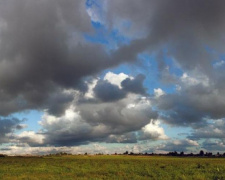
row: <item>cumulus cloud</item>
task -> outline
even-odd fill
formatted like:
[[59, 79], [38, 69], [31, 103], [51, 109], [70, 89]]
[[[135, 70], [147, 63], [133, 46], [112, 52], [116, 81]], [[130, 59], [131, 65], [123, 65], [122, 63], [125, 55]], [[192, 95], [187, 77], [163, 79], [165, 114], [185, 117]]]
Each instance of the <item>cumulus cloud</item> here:
[[23, 131], [23, 132], [19, 134], [14, 137], [15, 142], [18, 142], [17, 146], [41, 146], [43, 143], [44, 135], [37, 133], [36, 133], [33, 131]]
[[161, 145], [156, 148], [158, 150], [170, 152], [171, 151], [176, 151], [181, 152], [181, 151], [185, 152], [196, 151], [196, 147], [197, 148], [199, 147], [199, 143], [196, 141], [191, 140], [187, 139], [182, 139], [184, 140], [173, 140]]
[[[54, 1], [50, 0], [45, 1], [25, 0], [19, 2], [14, 0], [1, 2], [0, 17], [1, 30], [0, 33], [0, 87], [1, 88], [0, 97], [1, 101], [0, 106], [0, 115], [7, 115], [11, 113], [28, 109], [42, 109], [47, 108], [51, 109], [51, 113], [61, 114], [62, 108], [66, 108], [67, 101], [72, 100], [68, 97], [53, 97], [52, 94], [62, 94], [63, 89], [77, 89], [83, 92], [87, 92], [87, 87], [83, 79], [88, 76], [95, 74], [109, 67], [118, 65], [121, 61], [113, 60], [105, 50], [103, 46], [89, 43], [85, 40], [83, 34], [95, 31], [91, 25], [91, 20], [86, 10], [85, 2], [81, 0], [70, 0], [66, 2], [59, 0]], [[57, 107], [60, 102], [62, 107]]]
[[165, 93], [162, 89], [158, 88], [159, 89], [154, 89], [154, 94], [156, 98], [157, 98], [165, 94]]
[[202, 148], [206, 149], [208, 151], [213, 151], [215, 152], [220, 151], [224, 152], [225, 146], [225, 145], [224, 141], [218, 140], [209, 139], [205, 140], [202, 144]]
[[103, 101], [107, 102], [108, 101], [114, 101], [124, 98], [126, 96], [126, 92], [122, 90], [117, 86], [110, 83], [106, 81], [99, 81], [95, 87], [94, 90], [96, 97]]
[[[0, 86], [2, 90], [0, 96], [2, 98], [0, 112], [3, 116], [16, 111], [21, 111], [25, 109], [41, 109], [45, 106], [49, 107], [55, 105], [54, 101], [49, 99], [51, 95], [54, 91], [58, 92], [65, 88], [78, 88], [86, 92], [87, 88], [83, 82], [82, 78], [96, 73], [109, 67], [114, 66], [125, 61], [131, 61], [135, 59], [138, 54], [152, 47], [154, 49], [160, 49], [161, 45], [165, 44], [168, 51], [168, 55], [173, 56], [175, 61], [187, 70], [196, 69], [209, 75], [213, 59], [210, 53], [205, 50], [204, 46], [206, 45], [221, 49], [222, 37], [224, 30], [224, 2], [220, 0], [213, 1], [187, 1], [171, 0], [166, 2], [159, 0], [142, 1], [138, 3], [135, 1], [98, 1], [102, 6], [103, 10], [102, 15], [93, 12], [100, 11], [99, 9], [95, 10], [86, 7], [84, 1], [78, 0], [72, 0], [65, 2], [61, 0], [54, 1], [50, 0], [37, 2], [33, 0], [24, 0], [20, 2], [13, 0], [1, 2], [1, 31], [0, 35], [1, 43], [0, 71], [1, 75], [1, 82]], [[131, 43], [123, 47], [119, 47], [116, 51], [107, 54], [102, 46], [85, 42], [82, 33], [93, 31], [91, 24], [91, 18], [103, 20], [97, 20], [109, 27], [114, 27], [137, 38], [131, 39]], [[57, 113], [58, 107], [52, 107], [52, 113]], [[127, 80], [125, 85], [128, 90], [128, 84], [133, 80]], [[141, 82], [143, 78], [137, 80], [137, 82]], [[145, 92], [145, 90], [139, 88], [140, 91]], [[127, 23], [131, 26], [123, 25]]]
[[[115, 101], [124, 98], [127, 94], [131, 93], [138, 94], [147, 95], [146, 90], [143, 85], [143, 82], [145, 78], [146, 77], [142, 74], [137, 75], [134, 79], [133, 77], [128, 77], [122, 81], [121, 80], [125, 77], [124, 74], [114, 75], [111, 74], [113, 73], [107, 73], [105, 77], [103, 78], [107, 80], [102, 81], [102, 80], [97, 82], [96, 86], [93, 89], [94, 92], [97, 98], [98, 98], [102, 101], [106, 101], [104, 102], [111, 101]], [[109, 77], [113, 77], [113, 80], [109, 79]], [[118, 80], [115, 80], [115, 78], [118, 78]]]
[[[141, 91], [134, 91], [125, 89], [120, 84], [129, 79], [134, 81], [128, 82], [131, 84], [136, 82], [140, 75], [134, 78], [124, 74], [116, 74], [110, 73], [110, 76], [114, 77], [112, 80], [108, 79], [109, 73], [101, 79], [97, 78], [87, 84], [89, 90], [87, 92], [88, 96], [76, 90], [65, 90], [58, 96], [52, 95], [55, 102], [59, 102], [60, 106], [56, 111], [61, 113], [52, 113], [52, 109], [46, 109], [40, 122], [41, 128], [39, 132], [29, 131], [24, 131], [18, 134], [12, 134], [12, 142], [22, 147], [62, 146], [70, 146], [86, 144], [93, 142], [120, 143], [136, 143], [143, 140], [149, 140], [153, 141], [163, 139], [167, 139], [163, 129], [156, 120], [158, 116], [157, 112], [152, 109], [151, 99], [147, 96], [142, 95]], [[139, 84], [141, 82], [137, 82], [139, 85], [138, 88], [143, 87], [143, 84]], [[124, 96], [119, 96], [115, 93], [122, 93]], [[72, 99], [68, 102], [67, 98]], [[118, 80], [114, 78], [118, 76]], [[64, 109], [64, 113], [60, 111]], [[114, 97], [120, 97], [115, 99]]]
[[13, 139], [14, 132], [17, 130], [20, 130], [24, 128], [24, 127], [21, 123], [25, 120], [20, 120], [16, 118], [0, 118], [0, 144], [5, 143], [11, 142], [9, 141], [12, 139]]
[[[63, 145], [74, 145], [86, 143], [90, 141], [106, 141], [110, 135], [122, 135], [130, 132], [139, 130], [148, 123], [150, 118], [157, 119], [157, 113], [152, 110], [151, 105], [148, 99], [143, 99], [135, 95], [133, 95], [126, 98], [124, 98], [115, 102], [106, 102], [98, 104], [92, 103], [85, 103], [73, 105], [70, 109], [66, 110], [65, 114], [63, 116], [59, 117], [52, 116], [47, 113], [45, 113], [41, 122], [40, 122], [42, 126], [45, 131], [45, 140], [46, 144]], [[133, 106], [129, 106], [130, 103]]]
[[187, 75], [185, 72], [179, 79], [177, 83], [179, 87], [175, 93], [170, 94], [166, 94], [157, 98], [156, 99], [156, 103], [162, 114], [161, 114], [166, 123], [173, 125], [184, 126], [190, 126], [195, 128], [203, 126], [207, 124], [205, 119], [209, 118], [214, 119], [219, 119], [225, 117], [224, 111], [224, 107], [225, 101], [223, 97], [223, 91], [225, 90], [223, 84], [221, 84], [221, 80], [217, 79], [214, 81], [208, 80], [210, 79], [200, 73], [193, 73], [196, 75]]
[[58, 153], [63, 152], [74, 154], [83, 154], [87, 152], [89, 154], [95, 154], [102, 153], [106, 154], [123, 153], [126, 151], [131, 151], [133, 147], [133, 146], [126, 145], [122, 146], [109, 146], [108, 144], [92, 143], [91, 143], [88, 145], [75, 146], [71, 147], [65, 146], [57, 147], [53, 146], [43, 147], [33, 147], [27, 146], [23, 147], [19, 146], [11, 146], [8, 148], [2, 148], [0, 149], [0, 153], [4, 154], [15, 155], [28, 155], [26, 154], [35, 155], [42, 155]]
[[145, 78], [146, 77], [142, 74], [137, 75], [134, 79], [132, 79], [128, 78], [121, 82], [121, 84], [124, 90], [128, 92], [139, 94], [146, 94], [146, 90], [143, 86], [143, 82]]
[[[218, 54], [224, 52], [223, 43], [225, 15], [224, 14], [224, 2], [220, 0], [213, 1], [207, 1], [203, 0], [199, 1], [187, 1], [173, 0], [165, 2], [160, 0], [153, 0], [147, 1], [143, 0], [137, 4], [135, 1], [108, 1], [106, 7], [108, 13], [106, 15], [108, 25], [119, 29], [121, 33], [133, 37], [131, 43], [120, 47], [113, 56], [118, 59], [126, 61], [130, 61], [134, 59], [142, 52], [154, 53], [158, 54], [157, 61], [161, 80], [168, 83], [176, 84], [179, 91], [161, 97], [156, 104], [164, 118], [166, 123], [179, 126], [191, 126], [195, 128], [200, 127], [205, 124], [204, 118], [209, 117], [213, 119], [224, 118], [224, 106], [225, 100], [223, 99], [224, 85], [222, 81], [224, 77], [223, 69], [223, 60], [217, 60], [217, 64], [214, 59], [218, 59]], [[172, 61], [184, 72], [180, 77], [170, 72], [169, 66], [164, 60], [164, 56], [171, 57]], [[130, 22], [129, 29], [122, 25]], [[162, 56], [162, 51], [165, 52]]]
[[120, 135], [111, 135], [108, 137], [106, 142], [109, 143], [137, 143], [138, 141], [138, 139], [136, 138], [138, 138], [135, 132], [129, 132], [131, 133], [127, 133]]
[[[224, 69], [220, 61], [213, 66], [214, 61], [217, 57], [218, 53], [224, 52], [223, 46], [224, 26], [225, 19], [224, 12], [224, 2], [220, 0], [213, 1], [185, 1], [173, 0], [165, 2], [160, 0], [154, 0], [148, 1], [142, 0], [140, 5], [133, 1], [125, 1], [121, 2], [117, 1], [108, 1], [108, 8], [110, 12], [115, 12], [117, 13], [108, 15], [109, 23], [119, 28], [123, 31], [123, 27], [118, 24], [118, 20], [131, 22], [130, 33], [140, 33], [139, 38], [133, 39], [130, 44], [122, 47], [116, 52], [116, 57], [123, 59], [128, 61], [135, 58], [140, 52], [158, 53], [157, 61], [160, 74], [160, 78], [164, 81], [177, 85], [179, 92], [172, 93], [161, 97], [157, 104], [164, 117], [166, 123], [173, 125], [198, 127], [204, 124], [204, 118], [209, 117], [214, 119], [221, 118], [225, 116], [223, 107], [225, 102], [223, 98], [224, 84], [221, 80], [225, 76], [221, 70], [216, 72], [214, 67], [220, 66]], [[171, 57], [173, 62], [180, 68], [187, 73], [183, 73], [181, 77], [177, 77], [169, 71], [169, 67], [164, 60], [165, 59], [161, 52], [166, 49], [164, 56]], [[206, 48], [209, 47], [215, 51], [210, 50]], [[143, 32], [138, 29], [142, 27]]]
[[[152, 0], [148, 1], [144, 0], [138, 3], [134, 1], [124, 1], [122, 2], [117, 0], [115, 1], [108, 1], [108, 7], [109, 11], [108, 18], [108, 22], [119, 28], [118, 21], [127, 21], [131, 22], [131, 28], [125, 33], [130, 33], [132, 32], [144, 34], [144, 38], [140, 38], [134, 41], [129, 45], [124, 47], [119, 50], [118, 57], [120, 57], [128, 60], [133, 58], [140, 52], [150, 48], [151, 50], [162, 47], [166, 47], [168, 50], [168, 54], [175, 58], [176, 61], [184, 68], [190, 70], [196, 68], [206, 73], [207, 70], [211, 70], [211, 63], [213, 59], [211, 54], [207, 52], [204, 46], [207, 45], [217, 49], [221, 51], [223, 42], [221, 38], [223, 35], [225, 26], [224, 25], [224, 2], [221, 0], [212, 1], [208, 0], [207, 1], [203, 0], [199, 1], [191, 0], [188, 1], [172, 0], [165, 2], [162, 0]], [[140, 26], [141, 28], [144, 32], [140, 31]]]
[[[21, 142], [25, 142], [31, 146], [38, 144], [64, 146], [68, 146], [86, 144], [90, 142], [133, 143], [143, 139], [147, 140], [166, 139], [164, 132], [157, 122], [153, 123], [157, 118], [158, 114], [153, 110], [150, 98], [137, 93], [137, 94], [127, 92], [123, 88], [112, 84], [107, 80], [98, 79], [94, 86], [92, 88], [93, 94], [93, 98], [77, 94], [70, 105], [61, 116], [56, 116], [47, 111], [44, 114], [39, 124], [43, 127], [42, 132], [35, 137], [31, 136], [33, 132], [28, 132], [20, 134], [18, 138]], [[125, 95], [117, 99], [104, 99], [104, 93], [110, 93], [106, 96], [114, 97], [113, 90], [120, 92], [126, 92], [126, 97]], [[110, 89], [99, 88], [99, 83], [106, 83], [102, 85], [110, 86]], [[136, 131], [139, 131], [141, 135], [137, 135]], [[99, 89], [102, 93], [96, 93]], [[84, 101], [86, 97], [89, 101]], [[116, 77], [116, 73], [112, 76]], [[101, 98], [101, 102], [97, 100]], [[149, 125], [150, 118], [152, 120]], [[87, 93], [92, 93], [91, 91]]]
[[225, 137], [225, 129], [224, 131], [225, 124], [224, 119], [220, 119], [216, 120], [211, 120], [204, 125], [206, 126], [203, 126], [193, 131], [191, 135], [189, 135], [189, 138], [198, 140], [201, 139], [208, 139], [212, 138], [217, 139], [224, 139]]
[[140, 131], [140, 135], [139, 139], [142, 140], [165, 140], [169, 139], [168, 136], [166, 136], [163, 128], [161, 127], [160, 126], [160, 122], [155, 120], [151, 120], [150, 123], [143, 127], [141, 133]]
[[121, 84], [125, 79], [130, 78], [128, 79], [133, 79], [133, 77], [129, 76], [126, 74], [122, 73], [116, 74], [112, 72], [109, 71], [109, 73], [108, 71], [104, 77], [104, 80], [106, 80], [110, 82], [111, 84], [116, 85], [120, 88], [122, 88], [121, 85]]
[[[190, 126], [195, 129], [199, 129], [199, 133], [195, 132], [189, 137], [196, 138], [213, 137], [222, 138], [222, 130], [217, 124], [225, 118], [225, 105], [224, 62], [218, 54], [224, 53], [225, 8], [225, 2], [221, 0], [163, 0], [128, 0], [98, 1], [100, 9], [81, 0], [39, 0], [9, 0], [0, 2], [0, 116], [6, 116], [12, 113], [31, 109], [46, 110], [40, 123], [43, 128], [40, 134], [26, 131], [17, 136], [13, 135], [14, 140], [32, 146], [41, 145], [71, 145], [86, 144], [90, 142], [137, 142], [142, 139], [166, 139], [164, 132], [156, 120], [160, 116], [164, 123], [174, 126]], [[101, 79], [95, 78], [100, 72], [123, 63], [133, 63], [142, 52], [156, 55], [156, 63], [158, 67], [160, 83], [168, 83], [178, 87], [176, 92], [168, 93], [154, 87], [154, 96], [149, 96], [146, 89], [143, 85], [146, 76], [142, 74], [132, 77], [123, 73], [117, 74], [109, 72]], [[129, 43], [119, 44], [116, 48], [109, 50], [101, 43], [90, 42], [84, 38], [86, 34], [94, 34], [95, 30], [92, 25], [93, 21], [100, 23], [108, 33], [115, 30], [122, 36], [129, 39]], [[9, 141], [8, 135], [21, 126], [19, 121], [11, 119], [7, 120], [2, 119], [0, 122], [4, 128], [0, 138], [0, 143]], [[170, 57], [182, 74], [172, 72], [171, 64], [166, 61], [164, 56]], [[203, 133], [210, 127], [214, 129], [213, 133], [209, 134]], [[207, 119], [215, 120], [215, 124], [208, 124]], [[180, 143], [185, 144], [191, 145], [190, 139]], [[154, 122], [148, 123], [151, 118]], [[167, 147], [172, 147], [173, 142]]]

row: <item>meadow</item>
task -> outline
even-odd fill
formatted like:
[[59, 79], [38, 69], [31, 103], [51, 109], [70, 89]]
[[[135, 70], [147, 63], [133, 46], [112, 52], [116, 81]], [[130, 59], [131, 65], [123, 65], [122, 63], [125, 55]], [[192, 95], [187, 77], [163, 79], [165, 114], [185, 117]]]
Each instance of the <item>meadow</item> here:
[[110, 155], [93, 156], [75, 155], [68, 155], [66, 156], [33, 157], [4, 157], [0, 158], [0, 180], [15, 180], [19, 179], [28, 180], [42, 180], [49, 179], [56, 180], [61, 179], [65, 180], [84, 179], [149, 179], [173, 180], [177, 179], [190, 180], [202, 180], [209, 179], [220, 180], [225, 179], [225, 158], [210, 158], [188, 157], [177, 157], [155, 156], [130, 156], [116, 155], [118, 156]]

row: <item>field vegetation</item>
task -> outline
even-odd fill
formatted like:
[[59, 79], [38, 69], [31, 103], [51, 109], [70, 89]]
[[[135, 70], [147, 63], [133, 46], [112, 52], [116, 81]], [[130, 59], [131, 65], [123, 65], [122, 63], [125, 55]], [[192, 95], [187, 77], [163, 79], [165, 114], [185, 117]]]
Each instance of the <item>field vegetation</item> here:
[[60, 156], [27, 157], [0, 157], [0, 179], [5, 180], [15, 180], [19, 179], [28, 180], [41, 180], [50, 179], [54, 180], [61, 179], [65, 180], [84, 179], [153, 179], [172, 180], [176, 179], [191, 180], [191, 179], [198, 180], [210, 179], [217, 180], [225, 179], [225, 158], [216, 158], [184, 157], [149, 156], [139, 156], [117, 155], [94, 155], [96, 156], [88, 155], [62, 155]]

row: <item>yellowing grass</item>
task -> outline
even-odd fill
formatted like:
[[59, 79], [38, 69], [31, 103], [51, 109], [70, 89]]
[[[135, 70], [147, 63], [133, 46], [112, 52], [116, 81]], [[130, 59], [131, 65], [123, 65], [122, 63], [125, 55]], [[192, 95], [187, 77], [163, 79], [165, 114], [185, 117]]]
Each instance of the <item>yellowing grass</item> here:
[[208, 179], [225, 179], [225, 159], [221, 158], [186, 158], [188, 157], [180, 158], [176, 157], [136, 156], [53, 156], [49, 157], [10, 157], [0, 158], [0, 179], [12, 180], [23, 179], [39, 180], [50, 179], [63, 179], [67, 180], [71, 179], [157, 179], [168, 180], [181, 179], [186, 180], [197, 179], [201, 180]]

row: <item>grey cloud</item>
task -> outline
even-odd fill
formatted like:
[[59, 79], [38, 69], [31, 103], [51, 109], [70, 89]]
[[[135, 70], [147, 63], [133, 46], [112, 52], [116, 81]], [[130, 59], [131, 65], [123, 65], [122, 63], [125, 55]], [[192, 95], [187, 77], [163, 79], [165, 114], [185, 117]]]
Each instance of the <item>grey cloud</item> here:
[[169, 138], [167, 136], [163, 137], [161, 136], [163, 135], [158, 132], [148, 133], [144, 133], [143, 131], [139, 131], [137, 132], [138, 134], [138, 140], [140, 141], [147, 140], [154, 141], [161, 140], [165, 140]]
[[146, 90], [143, 86], [143, 82], [145, 78], [146, 77], [142, 74], [137, 75], [134, 79], [132, 79], [128, 78], [121, 82], [121, 85], [125, 91], [134, 93], [139, 94], [146, 94]]
[[107, 143], [137, 143], [138, 139], [137, 141], [137, 137], [135, 133], [133, 132], [129, 132], [131, 133], [127, 133], [120, 135], [110, 135], [106, 140]]
[[143, 87], [143, 82], [145, 78], [146, 77], [142, 74], [139, 74], [133, 79], [128, 78], [122, 81], [121, 84], [122, 88], [120, 88], [116, 85], [111, 84], [111, 83], [106, 80], [99, 80], [97, 84], [93, 90], [97, 98], [104, 102], [116, 101], [122, 99], [126, 97], [128, 93], [133, 93], [138, 94], [147, 95], [146, 90], [147, 89]]
[[59, 116], [63, 114], [65, 110], [70, 104], [71, 100], [72, 102], [74, 98], [74, 95], [71, 93], [62, 93], [60, 90], [59, 92], [51, 94], [49, 98], [48, 99], [46, 104], [49, 105], [45, 108], [48, 108], [48, 112], [51, 114], [53, 114], [57, 116]]
[[[141, 0], [141, 2], [129, 1], [122, 1], [117, 0], [113, 1], [108, 1], [107, 7], [110, 13], [107, 17], [108, 23], [112, 26], [116, 27], [126, 35], [133, 37], [134, 34], [140, 34], [132, 39], [131, 43], [120, 47], [113, 55], [116, 58], [128, 62], [136, 58], [142, 52], [154, 53], [159, 54], [157, 58], [159, 73], [161, 80], [165, 82], [175, 83], [181, 86], [182, 90], [173, 94], [169, 94], [164, 96], [156, 103], [159, 108], [160, 113], [165, 122], [173, 125], [184, 126], [190, 126], [197, 128], [206, 125], [204, 118], [208, 117], [214, 119], [225, 118], [224, 108], [225, 101], [223, 97], [224, 87], [224, 82], [220, 79], [224, 79], [224, 67], [217, 71], [213, 67], [213, 63], [219, 54], [225, 52], [223, 39], [225, 27], [225, 2], [222, 0], [201, 0], [197, 1], [193, 0], [170, 0], [166, 1], [160, 0]], [[179, 79], [168, 71], [162, 52], [166, 50], [166, 56], [171, 58], [184, 72], [193, 73], [197, 72], [206, 76], [210, 84], [206, 87], [201, 84], [193, 85], [188, 87], [184, 84], [180, 84]], [[126, 30], [118, 24], [131, 21], [131, 28]], [[207, 49], [209, 46], [212, 50]]]
[[184, 68], [188, 70], [196, 69], [208, 74], [212, 69], [211, 63], [213, 59], [213, 55], [207, 52], [205, 48], [206, 45], [210, 46], [219, 50], [223, 42], [221, 38], [224, 33], [224, 24], [225, 20], [224, 1], [220, 0], [213, 1], [209, 0], [202, 0], [198, 1], [192, 0], [170, 0], [166, 1], [160, 0], [155, 0], [147, 1], [143, 0], [137, 5], [135, 1], [130, 2], [126, 1], [121, 2], [117, 1], [108, 1], [108, 7], [111, 13], [109, 17], [110, 21], [109, 22], [115, 23], [119, 19], [127, 20], [132, 22], [131, 32], [134, 28], [138, 33], [141, 26], [147, 32], [143, 39], [139, 39], [132, 41], [130, 45], [125, 46], [119, 49], [116, 57], [128, 60], [133, 59], [137, 56], [137, 54], [148, 49], [155, 50], [166, 47], [170, 56], [174, 57], [177, 62]]
[[[97, 103], [89, 102], [74, 104], [75, 109], [70, 109], [67, 113], [60, 117], [56, 120], [50, 121], [48, 120], [48, 116], [44, 117], [41, 123], [45, 137], [44, 144], [47, 145], [47, 144], [60, 146], [65, 145], [69, 146], [74, 145], [86, 144], [90, 142], [133, 142], [137, 141], [133, 137], [131, 132], [134, 132], [139, 130], [144, 126], [149, 123], [150, 119], [157, 119], [157, 112], [153, 111], [147, 99], [140, 99], [137, 94], [136, 96], [124, 98], [120, 100], [111, 102]], [[131, 108], [128, 104], [132, 104]]]
[[1, 148], [0, 151], [10, 151], [12, 149], [10, 148]]
[[[73, 98], [70, 94], [65, 94], [64, 90], [78, 90], [82, 92], [88, 91], [83, 79], [101, 71], [124, 62], [133, 62], [139, 53], [145, 51], [158, 53], [164, 48], [168, 50], [168, 54], [186, 71], [191, 72], [195, 71], [203, 73], [209, 78], [210, 84], [206, 87], [201, 84], [188, 86], [181, 83], [175, 77], [176, 83], [181, 86], [182, 90], [173, 94], [167, 94], [155, 100], [154, 105], [158, 108], [161, 117], [170, 125], [189, 126], [196, 128], [206, 125], [204, 118], [208, 117], [213, 119], [224, 118], [225, 114], [225, 100], [223, 95], [225, 90], [223, 70], [216, 72], [212, 65], [215, 55], [206, 50], [207, 45], [219, 53], [224, 52], [223, 39], [225, 27], [225, 0], [166, 0], [138, 0], [119, 0], [107, 1], [106, 23], [109, 27], [118, 28], [120, 32], [126, 32], [129, 37], [133, 37], [130, 43], [108, 53], [105, 50], [103, 46], [84, 42], [83, 33], [92, 32], [91, 22], [85, 8], [85, 1], [79, 0], [43, 0], [39, 1], [31, 0], [9, 0], [0, 2], [0, 115], [7, 115], [11, 113], [28, 109], [48, 109], [50, 114], [54, 114], [61, 117], [66, 109], [72, 104]], [[126, 98], [130, 92], [145, 94], [146, 92], [142, 84], [144, 79], [142, 75], [133, 79], [126, 79], [122, 84], [122, 89], [103, 81], [95, 87], [95, 94], [102, 102], [86, 102], [75, 104], [79, 118], [70, 122], [66, 118], [62, 118], [51, 125], [43, 121], [43, 126], [45, 130], [45, 144], [60, 145], [66, 145], [87, 143], [91, 141], [107, 141], [109, 136], [113, 134], [118, 138], [124, 134], [139, 130], [148, 123], [150, 118], [156, 119], [158, 114], [149, 107], [136, 106], [138, 109], [132, 109], [132, 104], [137, 104], [144, 101], [140, 99], [130, 100]], [[162, 79], [169, 75], [170, 71], [165, 71], [165, 63], [158, 59], [159, 69], [162, 73]], [[127, 29], [122, 29], [118, 26], [123, 20], [131, 22], [131, 27]], [[6, 133], [17, 127], [9, 124]], [[173, 76], [166, 80], [174, 82]], [[33, 145], [29, 139], [23, 139]], [[126, 108], [129, 103], [131, 108]]]
[[199, 147], [198, 143], [194, 141], [187, 139], [184, 139], [180, 140], [176, 140], [170, 141], [156, 148], [159, 150], [168, 151], [176, 151], [181, 152], [181, 151], [185, 152], [189, 152], [195, 150]]
[[178, 80], [178, 77], [176, 75], [172, 74], [171, 73], [169, 67], [165, 61], [166, 54], [168, 57], [168, 54], [164, 53], [161, 51], [157, 54], [156, 61], [157, 59], [159, 74], [158, 72], [159, 79], [160, 79], [162, 83], [167, 84], [176, 84]]
[[[90, 123], [94, 125], [95, 124], [103, 123], [108, 126], [111, 127], [113, 132], [115, 133], [119, 133], [122, 131], [127, 130], [132, 131], [140, 128], [147, 124], [151, 118], [156, 120], [157, 116], [157, 112], [152, 111], [151, 106], [146, 102], [140, 99], [132, 100], [134, 99], [128, 100], [129, 96], [128, 98], [120, 100], [120, 101], [113, 103], [114, 102], [108, 103], [102, 103], [97, 106], [94, 104], [84, 104], [79, 106], [78, 109], [80, 112], [83, 118]], [[129, 104], [133, 104], [138, 107], [128, 108]]]
[[103, 101], [106, 102], [110, 101], [114, 101], [124, 98], [126, 96], [126, 92], [120, 89], [119, 88], [118, 86], [114, 85], [107, 81], [98, 81], [97, 85], [95, 86], [94, 90], [93, 90], [96, 96], [96, 98], [98, 98]]
[[195, 140], [204, 139], [212, 139], [210, 138], [217, 139], [225, 139], [225, 133], [224, 129], [225, 125], [224, 119], [220, 119], [218, 120], [214, 120], [205, 124], [205, 126], [203, 126], [193, 131], [191, 135], [187, 136], [191, 139], [197, 139]]
[[[54, 1], [50, 0], [44, 1], [24, 0], [20, 1], [10, 0], [1, 3], [1, 12], [0, 14], [2, 26], [0, 36], [1, 41], [0, 46], [1, 55], [0, 59], [1, 69], [0, 67], [1, 81], [0, 86], [5, 95], [10, 96], [7, 100], [15, 101], [19, 97], [25, 102], [21, 105], [16, 105], [17, 107], [10, 105], [4, 109], [6, 114], [16, 111], [32, 108], [39, 108], [46, 103], [48, 97], [58, 86], [67, 87], [75, 85], [82, 75], [82, 64], [91, 58], [84, 55], [79, 56], [83, 50], [90, 53], [90, 48], [83, 45], [69, 45], [68, 39], [72, 39], [72, 32], [75, 34], [81, 31], [91, 31], [90, 20], [85, 11], [85, 6], [83, 2], [79, 0], [70, 0], [66, 3], [60, 0]], [[86, 67], [85, 74], [90, 68]], [[73, 40], [77, 43], [82, 40]], [[79, 52], [78, 56], [73, 55]]]
[[[201, 0], [197, 2], [193, 0], [189, 1], [171, 0], [165, 2], [161, 0], [142, 1], [138, 3], [135, 1], [108, 1], [106, 18], [108, 23], [112, 25], [121, 19], [130, 20], [132, 23], [130, 30], [136, 33], [142, 28], [146, 32], [143, 32], [143, 38], [138, 38], [112, 52], [107, 54], [101, 45], [86, 43], [82, 37], [82, 33], [92, 31], [90, 18], [86, 12], [85, 6], [85, 2], [81, 0], [71, 0], [67, 1], [57, 0], [38, 1], [32, 0], [24, 0], [20, 1], [12, 0], [1, 2], [0, 21], [1, 30], [0, 33], [0, 89], [1, 87], [0, 99], [3, 99], [0, 104], [0, 115], [7, 115], [13, 112], [20, 111], [27, 109], [42, 109], [47, 107], [51, 113], [62, 113], [68, 102], [63, 101], [62, 107], [54, 107], [54, 101], [59, 102], [59, 100], [52, 100], [51, 93], [58, 93], [58, 89], [64, 89], [74, 88], [84, 91], [88, 89], [83, 82], [84, 77], [95, 74], [107, 68], [115, 66], [125, 61], [130, 62], [135, 60], [137, 55], [150, 47], [154, 49], [160, 49], [162, 43], [167, 45], [169, 55], [174, 57], [183, 67], [190, 70], [196, 68], [205, 72], [211, 71], [211, 55], [205, 50], [204, 46], [208, 45], [214, 48], [220, 47], [220, 38], [223, 33], [224, 25], [224, 2], [219, 0], [213, 1], [205, 1]], [[145, 90], [141, 85], [142, 78], [137, 80], [139, 89], [130, 88], [132, 80], [126, 80], [124, 88], [131, 91], [140, 91], [144, 94]], [[120, 95], [122, 98], [122, 91]]]
[[196, 127], [201, 126], [201, 124], [202, 118], [206, 116], [206, 114], [200, 111], [200, 112], [191, 105], [193, 104], [189, 104], [188, 100], [186, 96], [182, 96], [175, 94], [171, 94], [169, 95], [165, 95], [162, 97], [160, 99], [158, 103], [158, 107], [162, 113], [161, 112], [161, 117], [164, 121], [166, 123], [177, 126], [189, 126]]
[[83, 33], [92, 32], [91, 21], [86, 11], [85, 1], [81, 0], [70, 0], [66, 1], [58, 0], [48, 0], [44, 1], [26, 0], [19, 1], [13, 0], [8, 1], [1, 1], [0, 14], [0, 83], [0, 99], [3, 99], [0, 104], [0, 115], [7, 115], [11, 113], [28, 109], [38, 109], [49, 108], [52, 113], [57, 113], [59, 107], [52, 107], [52, 102], [57, 100], [52, 100], [51, 93], [58, 93], [59, 89], [77, 89], [83, 91], [88, 90], [84, 82], [84, 78], [97, 73], [106, 68], [118, 65], [119, 61], [114, 60], [106, 52], [103, 46], [84, 42]]
[[174, 94], [168, 94], [161, 97], [157, 100], [158, 108], [164, 112], [162, 115], [167, 123], [177, 125], [181, 125], [185, 126], [190, 125], [194, 127], [196, 126], [200, 127], [205, 124], [205, 118], [217, 119], [225, 117], [224, 109], [225, 101], [223, 94], [224, 88], [219, 86], [216, 82], [210, 82], [209, 86], [205, 86], [199, 83], [195, 85], [186, 84], [181, 86], [182, 88], [180, 91]]
[[219, 140], [207, 139], [209, 140], [205, 140], [202, 144], [202, 148], [206, 149], [208, 151], [220, 151], [224, 152], [225, 146], [224, 142], [220, 140]]
[[4, 119], [0, 118], [0, 144], [4, 143], [8, 143], [11, 137], [12, 139], [14, 131], [22, 129], [21, 128], [20, 123], [23, 121], [16, 118], [6, 118]]
[[16, 130], [21, 130], [27, 127], [27, 125], [25, 124], [20, 124], [16, 125], [16, 129], [15, 127]]

